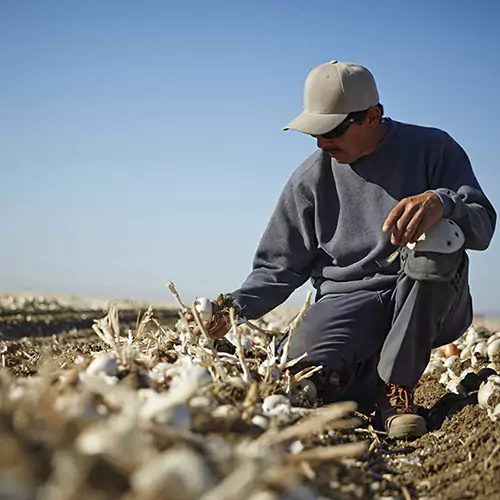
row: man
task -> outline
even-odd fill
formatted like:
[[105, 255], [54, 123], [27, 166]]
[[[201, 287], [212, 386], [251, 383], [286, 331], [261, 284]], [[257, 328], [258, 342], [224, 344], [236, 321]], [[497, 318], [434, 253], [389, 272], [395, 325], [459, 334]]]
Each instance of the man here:
[[[458, 266], [447, 279], [437, 280], [412, 278], [394, 252], [414, 242], [445, 218], [455, 222], [462, 230], [466, 249], [485, 250], [489, 245], [496, 223], [496, 213], [477, 182], [466, 153], [448, 134], [440, 130], [401, 123], [384, 117], [375, 80], [367, 68], [355, 64], [332, 61], [312, 69], [305, 83], [303, 112], [286, 127], [315, 137], [319, 149], [294, 172], [284, 189], [256, 252], [253, 270], [241, 287], [232, 294], [241, 317], [248, 319], [258, 318], [285, 301], [293, 291], [310, 278], [317, 292], [315, 304], [310, 307], [292, 340], [290, 357], [297, 357], [307, 351], [308, 355], [300, 367], [322, 365], [323, 369], [314, 381], [323, 400], [354, 399], [368, 412], [376, 405], [378, 415], [390, 437], [401, 438], [423, 435], [426, 431], [426, 421], [418, 415], [413, 400], [413, 391], [428, 362], [431, 349], [458, 339], [472, 322], [472, 306], [468, 283], [468, 258], [464, 250], [440, 256], [445, 260], [459, 255]], [[219, 314], [207, 327], [212, 338], [220, 338], [227, 333], [230, 324], [225, 314]]]

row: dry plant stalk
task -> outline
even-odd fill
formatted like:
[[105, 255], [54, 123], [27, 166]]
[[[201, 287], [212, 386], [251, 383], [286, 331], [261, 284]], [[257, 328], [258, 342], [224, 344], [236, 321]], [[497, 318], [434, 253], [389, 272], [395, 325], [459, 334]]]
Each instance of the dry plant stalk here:
[[307, 417], [300, 422], [291, 427], [287, 427], [277, 434], [269, 431], [262, 435], [259, 439], [265, 442], [276, 444], [294, 439], [298, 439], [310, 436], [311, 434], [318, 433], [319, 430], [325, 428], [326, 424], [334, 420], [339, 420], [355, 410], [357, 406], [355, 402], [338, 402], [315, 410], [311, 416]]
[[319, 371], [324, 367], [320, 366], [316, 366], [314, 367], [309, 367], [305, 368], [296, 374], [295, 374], [293, 378], [295, 383], [297, 383], [312, 376], [315, 373]]
[[247, 497], [251, 492], [254, 486], [255, 481], [259, 476], [263, 468], [261, 464], [260, 465], [254, 461], [245, 461], [214, 488], [202, 496], [200, 500], [240, 500]]
[[288, 369], [292, 367], [304, 359], [308, 356], [308, 355], [307, 351], [300, 356], [289, 361], [285, 364], [284, 369]]
[[367, 442], [356, 442], [352, 443], [349, 443], [323, 447], [318, 447], [295, 454], [289, 454], [286, 458], [287, 463], [295, 463], [305, 461], [312, 462], [318, 462], [336, 460], [342, 458], [356, 458], [362, 456], [368, 447]]
[[250, 382], [251, 376], [249, 368], [244, 355], [244, 352], [241, 340], [241, 330], [238, 329], [235, 318], [235, 312], [232, 306], [229, 311], [231, 324], [235, 339], [238, 358], [240, 362], [243, 374], [242, 377], [245, 383], [247, 384]]
[[242, 406], [243, 410], [242, 415], [243, 420], [249, 420], [252, 416], [254, 410], [256, 406], [260, 401], [259, 386], [257, 380], [252, 380], [250, 384], [249, 388]]
[[176, 289], [174, 284], [171, 280], [167, 283], [167, 287], [180, 307], [181, 309], [182, 314], [185, 315], [189, 310], [182, 301], [179, 294]]
[[[192, 344], [196, 344], [197, 342], [196, 338], [190, 328], [187, 320], [185, 315], [190, 311], [182, 301], [178, 292], [177, 291], [173, 282], [169, 281], [167, 284], [167, 287], [173, 296], [180, 308], [179, 315], [184, 325], [186, 332], [189, 337], [189, 342]], [[187, 353], [187, 340], [185, 337], [183, 340], [182, 347], [183, 353]]]
[[273, 330], [266, 330], [261, 328], [257, 325], [247, 320], [244, 324], [248, 325], [250, 328], [263, 334], [278, 336], [282, 336], [284, 332]]
[[292, 338], [297, 328], [301, 322], [304, 316], [306, 311], [310, 305], [312, 297], [312, 293], [308, 291], [305, 302], [302, 308], [297, 316], [290, 325], [289, 330], [289, 335], [285, 343], [282, 354], [279, 367], [282, 371], [287, 363]]
[[213, 361], [214, 367], [219, 378], [223, 379], [227, 376], [227, 372], [224, 367], [215, 348], [214, 349], [213, 341], [206, 330], [201, 319], [197, 310], [195, 302], [193, 302], [192, 309], [192, 313], [195, 319], [197, 325], [204, 336], [207, 342], [207, 347], [210, 351], [213, 357]]

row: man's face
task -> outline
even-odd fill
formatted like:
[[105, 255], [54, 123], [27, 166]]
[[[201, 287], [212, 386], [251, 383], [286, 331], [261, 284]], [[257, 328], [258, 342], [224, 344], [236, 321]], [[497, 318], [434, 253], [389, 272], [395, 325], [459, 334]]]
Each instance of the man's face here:
[[318, 147], [324, 150], [339, 163], [348, 164], [353, 163], [365, 154], [373, 139], [374, 130], [379, 121], [380, 115], [377, 108], [370, 108], [362, 121], [355, 121], [349, 127], [340, 137], [331, 138], [320, 136], [316, 137]]

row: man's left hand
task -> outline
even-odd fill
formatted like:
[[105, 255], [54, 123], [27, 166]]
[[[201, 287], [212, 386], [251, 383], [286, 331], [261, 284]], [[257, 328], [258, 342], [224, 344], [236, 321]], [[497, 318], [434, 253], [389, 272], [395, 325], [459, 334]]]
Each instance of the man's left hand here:
[[438, 195], [433, 192], [425, 192], [421, 194], [402, 199], [389, 214], [384, 223], [382, 229], [385, 233], [393, 229], [391, 237], [391, 242], [395, 245], [403, 246], [417, 241], [419, 237], [435, 224], [443, 215], [443, 205]]

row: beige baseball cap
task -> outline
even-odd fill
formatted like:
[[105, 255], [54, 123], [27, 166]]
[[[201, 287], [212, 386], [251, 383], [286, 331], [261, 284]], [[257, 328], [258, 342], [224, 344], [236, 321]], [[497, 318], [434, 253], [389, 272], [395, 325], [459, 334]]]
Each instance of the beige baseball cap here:
[[374, 77], [369, 70], [361, 65], [333, 60], [315, 67], [309, 74], [306, 80], [304, 90], [304, 107], [303, 112], [282, 129], [285, 130], [293, 130], [312, 135], [319, 135], [327, 133], [336, 127], [352, 112], [361, 111], [377, 105], [379, 101], [379, 95]]

